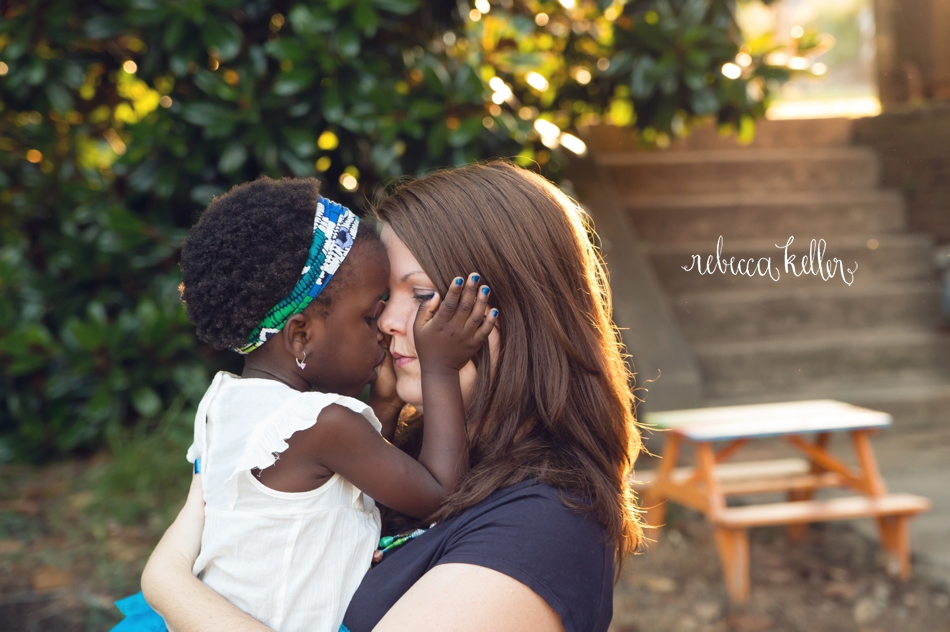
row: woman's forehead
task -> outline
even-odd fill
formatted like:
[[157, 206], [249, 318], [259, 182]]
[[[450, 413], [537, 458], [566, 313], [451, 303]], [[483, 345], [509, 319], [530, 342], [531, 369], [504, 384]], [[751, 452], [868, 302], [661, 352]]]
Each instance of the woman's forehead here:
[[385, 225], [381, 234], [381, 239], [386, 249], [390, 264], [391, 276], [402, 282], [430, 282], [429, 278], [413, 254], [389, 226]]

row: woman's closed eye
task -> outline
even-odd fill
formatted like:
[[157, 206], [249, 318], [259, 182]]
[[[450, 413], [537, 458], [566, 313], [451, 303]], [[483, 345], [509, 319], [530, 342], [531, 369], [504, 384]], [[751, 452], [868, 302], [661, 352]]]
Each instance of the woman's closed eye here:
[[434, 296], [435, 292], [434, 290], [430, 290], [414, 290], [413, 297], [416, 301], [422, 302], [426, 301], [430, 299]]

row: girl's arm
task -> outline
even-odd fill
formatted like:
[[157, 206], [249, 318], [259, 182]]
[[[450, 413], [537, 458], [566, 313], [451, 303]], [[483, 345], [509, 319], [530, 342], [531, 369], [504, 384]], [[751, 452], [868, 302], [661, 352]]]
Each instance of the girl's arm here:
[[415, 518], [424, 518], [439, 508], [444, 497], [455, 489], [468, 467], [464, 421], [464, 408], [459, 381], [459, 371], [485, 343], [497, 317], [497, 312], [488, 313], [488, 292], [478, 291], [474, 274], [466, 285], [461, 278], [455, 279], [442, 305], [436, 297], [421, 306], [414, 328], [416, 348], [422, 367], [423, 391], [426, 410], [422, 447], [418, 462], [388, 443], [360, 415], [340, 406], [329, 406], [321, 412], [315, 426], [296, 434], [303, 435], [294, 444], [305, 446], [310, 459], [341, 475], [370, 496], [391, 508]]
[[204, 517], [204, 508], [200, 474], [194, 476], [186, 503], [176, 519], [168, 529], [151, 555], [142, 575], [142, 589], [147, 601], [165, 620], [170, 632], [218, 632], [225, 630], [236, 632], [273, 632], [269, 628], [240, 610], [201, 582], [191, 571], [199, 553]]
[[425, 407], [424, 436], [419, 458], [437, 477], [441, 473], [450, 483], [449, 491], [453, 491], [459, 481], [468, 471], [469, 461], [466, 453], [465, 408], [460, 385], [459, 372], [485, 343], [497, 319], [497, 310], [489, 310], [488, 299], [490, 291], [487, 286], [478, 286], [479, 275], [470, 274], [466, 283], [460, 276], [452, 281], [445, 300], [436, 313], [432, 315], [438, 303], [437, 295], [421, 306], [413, 326], [414, 344], [420, 364], [422, 396]]

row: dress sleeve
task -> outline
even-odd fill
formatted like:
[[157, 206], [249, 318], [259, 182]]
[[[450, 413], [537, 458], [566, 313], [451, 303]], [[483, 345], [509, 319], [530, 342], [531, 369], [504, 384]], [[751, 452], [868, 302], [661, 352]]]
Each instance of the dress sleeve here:
[[358, 400], [338, 394], [313, 392], [296, 394], [287, 404], [276, 411], [256, 427], [249, 437], [243, 452], [235, 462], [230, 474], [225, 482], [225, 490], [229, 506], [233, 509], [236, 503], [238, 494], [237, 477], [246, 471], [257, 469], [262, 470], [273, 465], [279, 457], [290, 445], [285, 441], [298, 431], [307, 429], [315, 425], [320, 412], [325, 408], [333, 404], [340, 405], [364, 416], [377, 432], [381, 432], [381, 424], [376, 417], [371, 407]]
[[211, 384], [202, 398], [198, 406], [195, 419], [193, 444], [188, 449], [186, 457], [189, 462], [194, 463], [196, 459], [201, 458], [205, 452], [206, 446], [206, 422], [209, 408], [224, 381], [231, 375], [226, 372], [222, 371], [217, 373]]
[[586, 632], [594, 630], [606, 630], [612, 615], [612, 593], [614, 574], [614, 548], [606, 543], [604, 531], [592, 516], [577, 513], [565, 507], [552, 489], [543, 486], [535, 493], [519, 494], [508, 503], [494, 508], [457, 529], [446, 545], [445, 551], [436, 564], [462, 563], [480, 566], [500, 572], [524, 584], [541, 597], [560, 615], [562, 623], [568, 632]]

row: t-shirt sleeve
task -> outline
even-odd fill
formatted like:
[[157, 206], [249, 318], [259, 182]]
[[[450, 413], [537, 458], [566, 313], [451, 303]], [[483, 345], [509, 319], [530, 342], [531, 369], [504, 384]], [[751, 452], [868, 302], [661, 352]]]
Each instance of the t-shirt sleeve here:
[[614, 572], [613, 547], [606, 544], [604, 532], [593, 516], [572, 511], [561, 502], [553, 488], [537, 485], [532, 492], [514, 495], [508, 503], [497, 506], [459, 527], [446, 543], [446, 549], [436, 564], [459, 563], [472, 564], [500, 572], [524, 584], [545, 600], [560, 616], [567, 632], [585, 632], [607, 629], [612, 615], [612, 588]]

